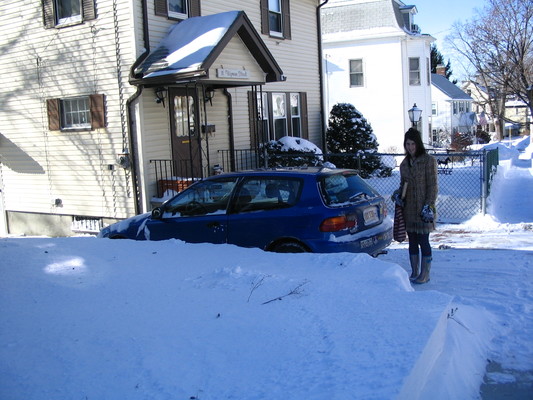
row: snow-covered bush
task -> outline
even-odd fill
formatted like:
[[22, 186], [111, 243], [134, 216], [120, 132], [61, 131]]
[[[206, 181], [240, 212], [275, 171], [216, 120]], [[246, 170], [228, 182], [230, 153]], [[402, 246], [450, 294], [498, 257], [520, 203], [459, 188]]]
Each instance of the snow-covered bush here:
[[[303, 138], [286, 136], [276, 140], [265, 143], [263, 149], [266, 150], [266, 155], [268, 158], [268, 167], [274, 167], [297, 166], [315, 166], [322, 165], [323, 158], [321, 149], [311, 142]], [[262, 157], [264, 157], [264, 153], [263, 151]]]

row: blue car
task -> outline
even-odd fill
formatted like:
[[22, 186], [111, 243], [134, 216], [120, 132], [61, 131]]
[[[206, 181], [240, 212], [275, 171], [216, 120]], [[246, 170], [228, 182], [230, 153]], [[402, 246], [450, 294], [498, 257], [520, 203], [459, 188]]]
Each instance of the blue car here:
[[274, 252], [311, 252], [315, 253], [360, 252], [377, 255], [392, 242], [392, 220], [388, 216], [384, 199], [353, 170], [321, 168], [287, 169], [249, 171], [230, 173], [210, 177], [195, 183], [151, 212], [130, 218], [104, 228], [99, 234], [101, 238], [145, 240], [162, 240], [174, 238], [193, 243], [227, 243], [245, 247], [255, 247]]

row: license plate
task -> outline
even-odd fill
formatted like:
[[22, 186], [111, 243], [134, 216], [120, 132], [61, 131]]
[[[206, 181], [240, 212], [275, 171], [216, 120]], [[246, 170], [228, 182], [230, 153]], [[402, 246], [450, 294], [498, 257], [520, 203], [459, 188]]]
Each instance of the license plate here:
[[374, 242], [373, 238], [368, 238], [370, 239], [365, 239], [360, 242], [360, 245], [362, 249], [364, 248], [371, 247], [374, 243]]
[[364, 210], [363, 215], [365, 225], [368, 225], [379, 221], [378, 212], [377, 207], [369, 207]]

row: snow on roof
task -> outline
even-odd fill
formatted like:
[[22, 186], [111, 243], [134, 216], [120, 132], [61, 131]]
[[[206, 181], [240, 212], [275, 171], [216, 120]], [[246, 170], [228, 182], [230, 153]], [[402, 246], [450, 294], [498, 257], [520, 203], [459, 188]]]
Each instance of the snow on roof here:
[[451, 82], [445, 77], [441, 75], [437, 74], [431, 74], [431, 79], [434, 86], [440, 90], [445, 94], [452, 99], [457, 100], [473, 100], [471, 97], [457, 86]]
[[199, 17], [192, 17], [172, 26], [167, 36], [162, 40], [158, 46], [136, 70], [136, 74], [142, 73], [144, 78], [149, 78], [168, 74], [200, 70], [203, 63], [239, 16], [240, 11], [230, 11], [228, 12]]

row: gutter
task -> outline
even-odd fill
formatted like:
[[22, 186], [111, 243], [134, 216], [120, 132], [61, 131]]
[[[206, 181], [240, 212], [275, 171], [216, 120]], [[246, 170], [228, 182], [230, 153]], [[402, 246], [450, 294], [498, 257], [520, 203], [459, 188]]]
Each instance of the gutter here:
[[[144, 87], [139, 84], [136, 91], [126, 102], [127, 108], [127, 119], [128, 135], [130, 146], [130, 153], [132, 178], [133, 188], [135, 196], [135, 214], [139, 214], [142, 208], [142, 189], [139, 180], [138, 172], [140, 168], [137, 153], [137, 131], [134, 114], [134, 104], [141, 95], [143, 91]], [[134, 63], [130, 69], [130, 80], [133, 75], [134, 71], [143, 60], [149, 55], [150, 51], [148, 20], [147, 0], [141, 0], [142, 4], [142, 16], [143, 40], [145, 51]]]
[[322, 139], [322, 146], [323, 152], [327, 152], [326, 145], [326, 119], [324, 111], [325, 106], [324, 101], [325, 94], [324, 93], [323, 71], [322, 52], [322, 39], [321, 22], [320, 13], [322, 6], [328, 3], [329, 0], [325, 0], [324, 2], [318, 5], [316, 11], [317, 25], [318, 47], [318, 52], [319, 80], [320, 102], [320, 115], [321, 119]]

